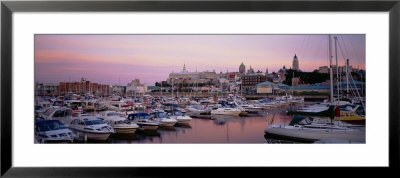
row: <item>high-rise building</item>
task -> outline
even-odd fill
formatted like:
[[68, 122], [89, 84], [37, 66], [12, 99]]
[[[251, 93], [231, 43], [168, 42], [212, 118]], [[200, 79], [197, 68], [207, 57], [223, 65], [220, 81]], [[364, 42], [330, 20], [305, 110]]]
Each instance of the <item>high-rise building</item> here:
[[245, 65], [243, 63], [243, 61], [239, 67], [239, 72], [241, 73], [245, 73]]
[[299, 70], [299, 63], [296, 53], [293, 59], [292, 69], [295, 70]]

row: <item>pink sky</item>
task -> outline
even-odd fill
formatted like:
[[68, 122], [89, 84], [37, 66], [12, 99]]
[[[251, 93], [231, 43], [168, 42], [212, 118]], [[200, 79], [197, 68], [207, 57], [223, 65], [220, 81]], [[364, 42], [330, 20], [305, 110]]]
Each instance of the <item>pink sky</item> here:
[[[125, 85], [136, 77], [148, 85], [153, 85], [157, 81], [166, 80], [169, 73], [181, 71], [184, 63], [189, 71], [202, 71], [206, 70], [220, 72], [236, 72], [242, 62], [246, 65], [246, 70], [251, 66], [255, 71], [260, 70], [264, 72], [268, 66], [269, 72], [277, 71], [284, 65], [288, 68], [292, 67], [292, 62], [294, 54], [298, 55], [300, 70], [305, 71], [312, 71], [320, 66], [325, 66], [329, 65], [328, 56], [328, 35], [35, 35], [35, 81], [43, 82], [77, 81], [82, 77], [94, 82], [105, 84], [114, 84]], [[350, 58], [350, 65], [365, 69], [365, 35], [331, 35], [337, 36], [339, 41], [338, 52], [339, 65], [344, 65], [344, 58]]]

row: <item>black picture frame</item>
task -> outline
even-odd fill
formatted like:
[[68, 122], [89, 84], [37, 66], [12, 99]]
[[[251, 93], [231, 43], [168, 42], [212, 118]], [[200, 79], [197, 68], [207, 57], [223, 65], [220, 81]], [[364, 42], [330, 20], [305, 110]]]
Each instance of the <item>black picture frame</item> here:
[[[400, 106], [398, 102], [400, 99], [399, 77], [400, 65], [400, 1], [396, 0], [386, 1], [382, 0], [346, 1], [316, 0], [288, 1], [275, 1], [270, 1], [1, 1], [1, 8], [1, 118], [1, 175], [8, 177], [100, 177], [163, 176], [172, 175], [179, 176], [179, 172], [178, 168], [139, 168], [121, 167], [115, 168], [111, 167], [103, 168], [88, 167], [60, 168], [21, 168], [12, 166], [12, 63], [12, 24], [13, 12], [116, 12], [139, 11], [179, 12], [190, 11], [213, 12], [220, 11], [232, 12], [241, 11], [256, 12], [269, 11], [310, 12], [314, 11], [333, 12], [389, 12], [389, 64], [388, 68], [389, 74], [389, 109], [389, 143], [389, 170], [396, 170], [399, 166], [399, 116]], [[192, 175], [203, 175], [210, 171], [197, 170], [199, 168], [186, 168], [186, 171], [193, 171]], [[230, 172], [245, 173], [242, 168], [229, 169]], [[260, 173], [264, 172], [263, 168], [251, 170], [254, 173]], [[282, 170], [289, 175], [295, 175], [295, 172]], [[217, 170], [222, 172], [227, 168], [222, 168]], [[213, 168], [207, 168], [211, 171], [216, 170]], [[335, 174], [335, 172], [331, 172], [328, 174]]]

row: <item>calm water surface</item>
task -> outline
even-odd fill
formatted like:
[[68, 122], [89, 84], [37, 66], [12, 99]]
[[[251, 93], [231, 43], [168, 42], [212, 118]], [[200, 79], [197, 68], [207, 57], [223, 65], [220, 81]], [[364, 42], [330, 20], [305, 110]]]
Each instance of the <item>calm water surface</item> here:
[[142, 130], [137, 130], [135, 134], [129, 135], [111, 135], [107, 142], [112, 143], [268, 143], [275, 140], [266, 139], [264, 136], [264, 130], [271, 124], [285, 123], [287, 124], [291, 121], [291, 117], [286, 115], [287, 107], [277, 109], [271, 109], [262, 111], [256, 114], [249, 114], [246, 116], [234, 116], [214, 115], [202, 118], [193, 118], [189, 124], [185, 125], [176, 125], [172, 127], [163, 128], [161, 127], [154, 131]]

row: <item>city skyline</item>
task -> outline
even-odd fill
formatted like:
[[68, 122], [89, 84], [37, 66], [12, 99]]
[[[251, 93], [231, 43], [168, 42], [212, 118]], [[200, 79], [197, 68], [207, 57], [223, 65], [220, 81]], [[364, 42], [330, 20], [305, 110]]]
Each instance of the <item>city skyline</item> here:
[[[164, 81], [168, 78], [169, 73], [181, 71], [185, 63], [187, 70], [192, 72], [196, 71], [235, 72], [239, 72], [239, 66], [243, 61], [247, 71], [251, 66], [255, 71], [259, 70], [265, 72], [267, 67], [269, 72], [276, 72], [285, 65], [287, 69], [291, 68], [294, 55], [298, 57], [300, 71], [311, 72], [321, 66], [329, 66], [328, 55], [328, 35], [35, 35], [35, 82], [48, 82], [79, 81], [82, 76], [91, 81], [106, 84], [114, 84], [125, 85], [136, 78], [149, 85], [154, 85], [155, 82]], [[350, 58], [350, 64], [355, 68], [365, 69], [365, 35], [332, 35], [332, 37], [337, 36], [339, 41], [338, 52], [339, 65], [344, 65], [344, 58]], [[333, 39], [332, 45], [333, 65], [336, 62]]]

